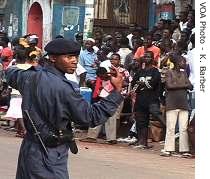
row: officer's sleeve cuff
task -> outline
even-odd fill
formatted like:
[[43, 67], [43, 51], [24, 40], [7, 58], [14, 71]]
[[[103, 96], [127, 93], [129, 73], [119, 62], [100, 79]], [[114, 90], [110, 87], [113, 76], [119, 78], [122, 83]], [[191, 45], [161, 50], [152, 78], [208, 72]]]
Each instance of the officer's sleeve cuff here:
[[107, 95], [107, 99], [114, 100], [116, 104], [120, 105], [121, 103], [124, 99], [124, 98], [121, 93], [115, 90], [113, 90], [109, 95], [108, 97]]

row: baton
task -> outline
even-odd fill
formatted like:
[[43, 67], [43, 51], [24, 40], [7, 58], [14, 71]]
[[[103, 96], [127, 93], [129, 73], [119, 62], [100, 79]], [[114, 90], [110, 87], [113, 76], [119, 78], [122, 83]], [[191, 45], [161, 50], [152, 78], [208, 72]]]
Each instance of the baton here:
[[43, 149], [45, 154], [47, 155], [45, 156], [48, 156], [48, 152], [47, 148], [46, 148], [44, 143], [40, 135], [40, 133], [37, 129], [35, 125], [33, 120], [31, 118], [29, 114], [28, 110], [24, 110], [24, 112], [29, 120], [35, 133], [34, 134], [38, 139]]

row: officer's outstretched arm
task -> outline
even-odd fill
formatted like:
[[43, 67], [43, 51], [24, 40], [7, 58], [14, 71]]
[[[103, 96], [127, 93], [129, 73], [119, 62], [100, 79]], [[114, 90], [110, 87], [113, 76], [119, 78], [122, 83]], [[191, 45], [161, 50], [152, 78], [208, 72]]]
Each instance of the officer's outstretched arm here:
[[[79, 124], [86, 125], [92, 127], [105, 123], [109, 117], [111, 117], [115, 112], [123, 100], [123, 98], [121, 94], [122, 84], [123, 79], [122, 76], [116, 68], [116, 76], [112, 76], [111, 78], [111, 82], [113, 85], [115, 89], [110, 94], [110, 95], [105, 98], [102, 98], [99, 102], [92, 105], [85, 101], [81, 95], [77, 93], [72, 90], [72, 92], [70, 95], [69, 91], [70, 90], [66, 91], [65, 97], [66, 97], [68, 96], [69, 97], [64, 99], [68, 99], [67, 104], [68, 102], [71, 111], [72, 119], [74, 122]], [[66, 89], [68, 88], [63, 88]]]
[[26, 79], [28, 78], [30, 74], [29, 70], [27, 70], [21, 69], [16, 66], [11, 66], [13, 67], [9, 67], [6, 71], [6, 78], [7, 82], [11, 87], [20, 91], [20, 94], [23, 89], [24, 84]]
[[105, 98], [102, 99], [98, 102], [91, 105], [86, 101], [85, 101], [81, 95], [73, 92], [71, 93], [66, 94], [65, 99], [68, 107], [69, 108], [65, 110], [70, 110], [71, 118], [71, 120], [77, 124], [93, 127], [105, 123], [109, 117], [111, 117], [114, 113], [123, 100], [122, 96], [118, 91], [114, 90], [115, 91], [112, 91], [110, 95]]

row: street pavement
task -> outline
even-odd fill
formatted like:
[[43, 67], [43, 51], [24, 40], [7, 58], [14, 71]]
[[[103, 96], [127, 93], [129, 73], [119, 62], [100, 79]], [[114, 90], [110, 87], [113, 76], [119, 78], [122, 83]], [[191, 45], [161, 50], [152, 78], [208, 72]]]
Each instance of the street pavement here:
[[[159, 151], [153, 150], [147, 150], [134, 149], [129, 146], [119, 144], [115, 145], [101, 144], [78, 142], [79, 152], [76, 156], [70, 153], [69, 163], [70, 178], [73, 179], [194, 179], [194, 159], [188, 159], [173, 157], [168, 158], [159, 156]], [[0, 179], [15, 179], [15, 174], [19, 148], [20, 147], [21, 139], [16, 137], [13, 135], [6, 133], [1, 129], [0, 130]]]

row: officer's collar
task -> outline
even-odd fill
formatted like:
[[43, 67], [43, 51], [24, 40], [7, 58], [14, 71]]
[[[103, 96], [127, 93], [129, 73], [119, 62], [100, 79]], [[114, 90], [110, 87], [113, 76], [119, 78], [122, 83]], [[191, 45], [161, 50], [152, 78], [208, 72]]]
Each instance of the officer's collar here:
[[42, 70], [42, 66], [40, 65], [36, 65], [38, 66], [32, 66], [26, 70], [31, 70], [38, 71]]
[[47, 70], [47, 71], [52, 73], [55, 74], [55, 75], [65, 79], [65, 74], [66, 73], [62, 72], [56, 68], [52, 65], [48, 65], [50, 64], [46, 65], [44, 69]]

